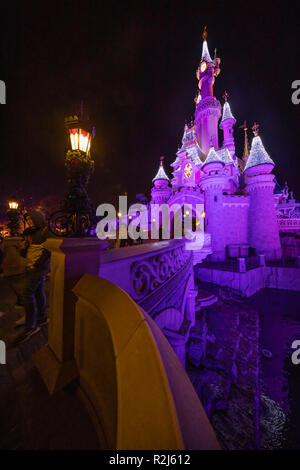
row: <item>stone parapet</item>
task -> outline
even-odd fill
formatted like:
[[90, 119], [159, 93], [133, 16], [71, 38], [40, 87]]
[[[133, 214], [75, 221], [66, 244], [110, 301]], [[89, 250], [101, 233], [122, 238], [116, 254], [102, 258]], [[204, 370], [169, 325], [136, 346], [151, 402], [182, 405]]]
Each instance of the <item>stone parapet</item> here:
[[72, 289], [83, 274], [87, 273], [97, 275], [99, 270], [100, 258], [100, 251], [109, 245], [108, 242], [92, 238], [48, 238], [44, 245], [51, 253], [51, 271], [49, 305], [49, 315], [48, 344], [34, 355], [34, 361], [50, 393], [60, 389], [77, 376], [78, 372], [74, 360], [74, 344], [75, 310], [76, 299]]

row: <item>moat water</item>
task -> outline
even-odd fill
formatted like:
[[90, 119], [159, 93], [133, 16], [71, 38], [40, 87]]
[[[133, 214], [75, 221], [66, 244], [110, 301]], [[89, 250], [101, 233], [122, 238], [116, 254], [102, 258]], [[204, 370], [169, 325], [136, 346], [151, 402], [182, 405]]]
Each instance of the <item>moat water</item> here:
[[[293, 352], [292, 345], [294, 340], [300, 340], [300, 293], [296, 292], [271, 289], [264, 289], [244, 302], [259, 312], [260, 328], [259, 342], [260, 358], [260, 364], [261, 404], [259, 412], [260, 416], [260, 448], [280, 449], [284, 448], [295, 449], [300, 449], [300, 365], [293, 365], [291, 357]], [[262, 353], [266, 350], [271, 352], [272, 357], [268, 358]]]
[[[300, 365], [293, 365], [291, 357], [293, 353], [292, 344], [296, 339], [300, 340], [300, 292], [287, 291], [271, 289], [264, 289], [247, 299], [237, 302], [233, 300], [228, 302], [221, 308], [216, 305], [207, 308], [207, 317], [213, 329], [219, 327], [214, 322], [214, 316], [218, 322], [222, 321], [222, 314], [228, 317], [228, 311], [235, 312], [232, 317], [233, 323], [237, 311], [248, 312], [248, 323], [251, 319], [251, 310], [258, 319], [257, 338], [254, 342], [258, 343], [257, 354], [258, 379], [256, 383], [250, 381], [250, 389], [253, 385], [253, 396], [247, 397], [243, 388], [232, 386], [228, 399], [227, 407], [221, 411], [215, 410], [210, 418], [220, 442], [222, 448], [241, 449], [253, 448], [260, 449], [300, 449]], [[209, 385], [212, 375], [210, 366], [207, 362], [197, 370], [192, 368], [191, 376], [201, 400], [203, 401], [203, 388], [197, 387], [197, 374], [202, 385], [205, 380]], [[212, 291], [218, 295], [220, 289], [215, 285], [196, 282], [200, 288]], [[222, 338], [230, 341], [230, 333], [225, 329]], [[222, 379], [219, 383], [223, 386], [222, 378], [225, 375], [214, 368]]]

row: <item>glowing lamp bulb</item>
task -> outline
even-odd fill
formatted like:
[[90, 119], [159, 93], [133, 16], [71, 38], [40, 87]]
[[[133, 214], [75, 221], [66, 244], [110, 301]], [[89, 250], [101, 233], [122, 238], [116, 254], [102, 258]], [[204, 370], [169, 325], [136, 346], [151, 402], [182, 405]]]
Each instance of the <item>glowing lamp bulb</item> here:
[[69, 129], [70, 139], [72, 150], [80, 150], [88, 154], [90, 150], [91, 144], [91, 134], [83, 129], [79, 128], [71, 128], [73, 129]]
[[9, 208], [12, 209], [18, 209], [19, 204], [17, 203], [19, 202], [14, 201], [10, 201], [9, 204]]
[[205, 218], [205, 212], [202, 212], [201, 217], [204, 218]]
[[118, 217], [121, 217], [122, 215], [122, 213], [120, 212], [118, 212]]

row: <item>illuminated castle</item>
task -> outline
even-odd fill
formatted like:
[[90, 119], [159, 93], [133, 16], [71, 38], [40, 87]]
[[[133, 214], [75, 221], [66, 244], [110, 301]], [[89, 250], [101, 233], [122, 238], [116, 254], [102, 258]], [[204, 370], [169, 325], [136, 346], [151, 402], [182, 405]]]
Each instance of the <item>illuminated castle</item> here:
[[[227, 95], [225, 91], [223, 108], [213, 93], [214, 82], [220, 71], [220, 59], [216, 56], [212, 59], [208, 48], [206, 30], [204, 30], [203, 39], [202, 57], [196, 73], [199, 88], [198, 95], [195, 99], [196, 105], [194, 121], [185, 125], [181, 145], [176, 154], [176, 160], [172, 163], [173, 177], [170, 182], [161, 162], [158, 173], [153, 180], [152, 203], [166, 203], [170, 206], [176, 203], [183, 207], [184, 204], [204, 204], [205, 230], [211, 237], [211, 260], [225, 260], [230, 246], [242, 247], [243, 253], [264, 254], [268, 260], [281, 257], [281, 250], [274, 195], [275, 175], [271, 173], [275, 164], [266, 151], [258, 132], [258, 124], [253, 126], [254, 135], [249, 152], [246, 125], [244, 123], [245, 137], [244, 154], [242, 158], [237, 158], [233, 131], [236, 121], [231, 110]], [[219, 142], [218, 127], [223, 131], [223, 143]], [[191, 217], [197, 217], [194, 212]]]

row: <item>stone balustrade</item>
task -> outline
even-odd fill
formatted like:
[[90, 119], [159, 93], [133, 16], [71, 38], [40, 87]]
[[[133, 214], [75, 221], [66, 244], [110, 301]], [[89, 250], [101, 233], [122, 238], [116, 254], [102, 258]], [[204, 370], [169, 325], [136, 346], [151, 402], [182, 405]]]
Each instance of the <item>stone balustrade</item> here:
[[[192, 385], [181, 364], [188, 329], [195, 321], [194, 305], [196, 292], [194, 288], [192, 253], [184, 251], [184, 242], [177, 240], [151, 243], [135, 247], [103, 251], [108, 244], [95, 239], [49, 239], [46, 243], [52, 254], [51, 259], [50, 301], [48, 344], [34, 354], [34, 361], [50, 393], [57, 391], [76, 379], [79, 383], [80, 394], [90, 412], [98, 432], [100, 448], [117, 449], [216, 449], [218, 445], [213, 432]], [[155, 317], [160, 318], [174, 351], [155, 322]], [[174, 328], [174, 318], [166, 313], [172, 301], [177, 316]], [[147, 305], [154, 320], [143, 309], [142, 305]], [[102, 277], [112, 277], [112, 282]], [[131, 296], [138, 300], [139, 306]]]
[[[181, 334], [185, 323], [190, 322], [191, 327], [195, 322], [195, 295], [193, 269], [193, 252], [185, 249], [185, 242], [181, 240], [170, 240], [147, 243], [138, 246], [103, 251], [110, 244], [96, 239], [54, 239], [47, 239], [46, 246], [51, 252], [50, 313], [50, 320], [48, 336], [48, 345], [38, 352], [35, 359], [36, 364], [44, 378], [48, 388], [52, 392], [62, 387], [78, 375], [74, 357], [75, 299], [72, 289], [83, 274], [87, 273], [95, 275], [110, 281], [121, 288], [155, 319], [158, 315], [163, 323], [163, 328], [172, 329], [175, 335], [170, 335], [170, 340], [184, 365], [184, 356], [182, 352], [184, 345], [188, 339], [186, 334]], [[178, 313], [178, 330], [175, 330], [169, 320], [168, 310], [172, 306]], [[178, 334], [183, 337], [179, 348]]]
[[[101, 261], [99, 269], [99, 276], [109, 280], [123, 289], [159, 324], [169, 340], [184, 367], [185, 367], [185, 345], [188, 340], [188, 332], [184, 326], [187, 322], [192, 326], [195, 322], [195, 295], [193, 269], [193, 251], [184, 249], [186, 245], [184, 240], [166, 240], [158, 242], [151, 242], [140, 246], [111, 250], [101, 253]], [[176, 329], [170, 315], [170, 311], [177, 312]]]
[[102, 448], [115, 449], [218, 449], [218, 444], [201, 404], [189, 379], [168, 342], [157, 325], [124, 291], [114, 284], [96, 276], [84, 275], [73, 290], [78, 298], [76, 306], [75, 337], [75, 359], [78, 370], [80, 386], [97, 429]]
[[[132, 247], [109, 250], [101, 253], [101, 260], [98, 275], [112, 282], [120, 287], [124, 290], [153, 317], [161, 309], [162, 304], [168, 307], [169, 298], [172, 297], [172, 307], [180, 307], [181, 297], [180, 283], [185, 281], [193, 272], [193, 262], [192, 251], [185, 250], [185, 241], [172, 239], [163, 241], [146, 243], [147, 244]], [[176, 288], [177, 292], [173, 292]]]

